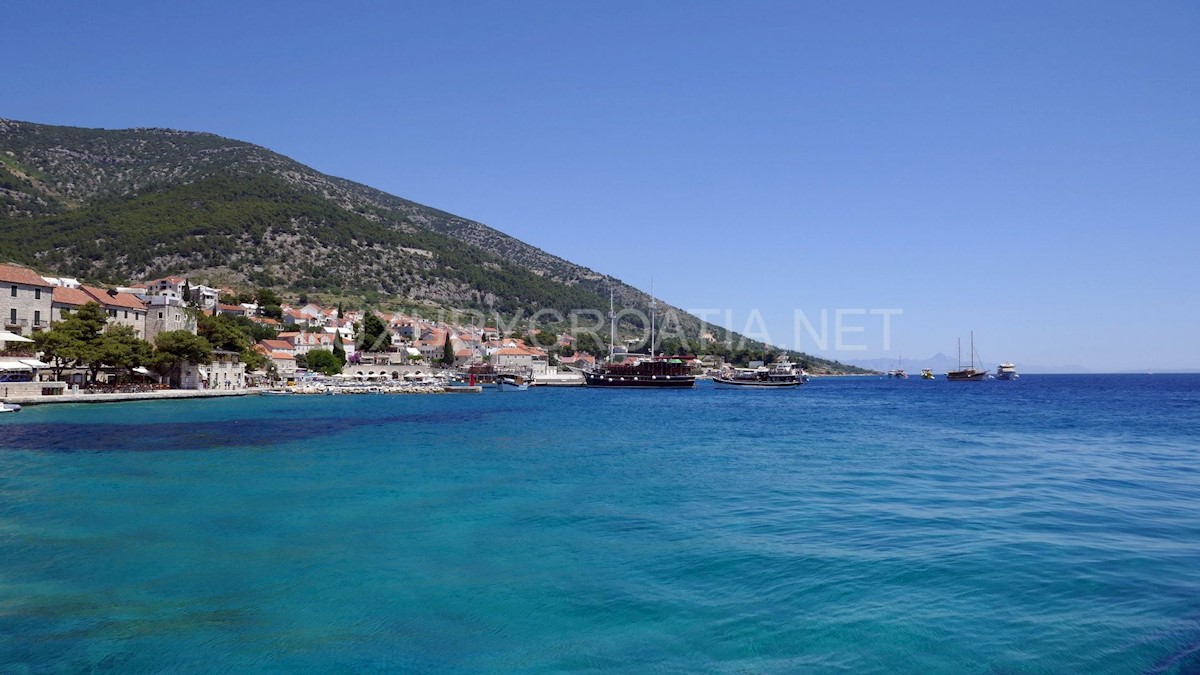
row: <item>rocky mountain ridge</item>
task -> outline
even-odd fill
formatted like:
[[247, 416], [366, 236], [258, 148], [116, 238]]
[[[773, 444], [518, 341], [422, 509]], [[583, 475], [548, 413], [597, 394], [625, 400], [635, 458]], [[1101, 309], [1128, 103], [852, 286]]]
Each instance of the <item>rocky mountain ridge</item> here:
[[[479, 223], [316, 170], [260, 146], [207, 133], [152, 128], [109, 130], [51, 126], [0, 118], [0, 257], [100, 281], [135, 280], [165, 273], [198, 273], [233, 283], [273, 286], [294, 291], [396, 296], [432, 306], [494, 310], [509, 314], [518, 311], [589, 309], [606, 312], [610, 288], [619, 307], [648, 311], [648, 294], [594, 270], [567, 261]], [[687, 335], [711, 334], [722, 342], [740, 337], [659, 301], [660, 310], [674, 312]]]

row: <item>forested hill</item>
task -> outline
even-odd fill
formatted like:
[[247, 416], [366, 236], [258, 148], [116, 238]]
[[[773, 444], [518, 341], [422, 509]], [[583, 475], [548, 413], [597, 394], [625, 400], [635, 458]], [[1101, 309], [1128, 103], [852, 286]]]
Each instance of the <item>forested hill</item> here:
[[[44, 271], [109, 283], [150, 278], [170, 273], [291, 291], [394, 296], [434, 306], [532, 312], [542, 308], [607, 310], [609, 288], [614, 290], [619, 307], [647, 309], [650, 298], [636, 288], [543, 251], [486, 226], [340, 178], [328, 176], [265, 148], [205, 133], [157, 129], [98, 130], [0, 120], [0, 259], [28, 264]], [[723, 340], [726, 333], [676, 309], [689, 335], [708, 332]], [[812, 359], [815, 369], [855, 372], [856, 368]]]

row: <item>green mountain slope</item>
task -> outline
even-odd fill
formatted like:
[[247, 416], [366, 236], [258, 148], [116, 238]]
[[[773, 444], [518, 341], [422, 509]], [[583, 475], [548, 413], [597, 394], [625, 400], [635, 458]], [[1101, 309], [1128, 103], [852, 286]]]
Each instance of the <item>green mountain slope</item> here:
[[[611, 287], [619, 306], [647, 310], [650, 297], [636, 288], [547, 253], [486, 226], [343, 179], [328, 176], [262, 147], [209, 134], [158, 129], [101, 130], [43, 125], [0, 119], [0, 257], [55, 272], [106, 282], [152, 278], [167, 273], [308, 292], [391, 295], [432, 306], [494, 310], [506, 314], [550, 308], [563, 312], [584, 308], [606, 311]], [[719, 340], [736, 337], [669, 306], [676, 312], [687, 335], [711, 334]], [[829, 362], [811, 361], [816, 370], [856, 370]]]

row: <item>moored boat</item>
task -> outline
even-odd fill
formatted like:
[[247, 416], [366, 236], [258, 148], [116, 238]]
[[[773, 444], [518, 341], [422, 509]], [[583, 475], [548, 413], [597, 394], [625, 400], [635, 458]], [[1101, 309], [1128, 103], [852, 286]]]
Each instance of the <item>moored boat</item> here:
[[1010, 362], [1000, 363], [997, 369], [996, 375], [996, 379], [1003, 380], [1015, 380], [1019, 377], [1014, 364]]
[[927, 369], [922, 369], [921, 376], [922, 379], [926, 379], [931, 380], [936, 379], [932, 369], [925, 368]]
[[773, 363], [770, 367], [762, 366], [755, 368], [736, 368], [731, 372], [723, 373], [712, 378], [715, 385], [723, 387], [733, 387], [771, 389], [778, 389], [795, 388], [807, 381], [807, 374], [798, 365], [791, 363], [785, 355], [780, 361]]
[[608, 363], [582, 372], [586, 385], [593, 387], [640, 388], [689, 388], [694, 386], [695, 378], [690, 366], [681, 359], [662, 356], [652, 357], [641, 357], [635, 356], [620, 363]]
[[608, 361], [580, 371], [583, 376], [585, 385], [589, 387], [671, 389], [694, 387], [696, 377], [689, 363], [680, 358], [655, 354], [654, 312], [656, 304], [651, 296], [650, 355], [624, 354], [622, 360], [617, 361], [616, 340], [616, 323], [612, 292], [610, 289], [610, 353]]
[[526, 391], [529, 387], [529, 382], [519, 375], [511, 375], [503, 374], [497, 376], [495, 380], [495, 384], [498, 391]]
[[958, 369], [946, 373], [946, 379], [949, 381], [983, 381], [988, 374], [985, 370], [975, 368], [975, 350], [972, 331], [971, 335], [970, 354], [970, 365], [964, 368], [961, 363], [961, 339], [959, 340], [958, 359]]

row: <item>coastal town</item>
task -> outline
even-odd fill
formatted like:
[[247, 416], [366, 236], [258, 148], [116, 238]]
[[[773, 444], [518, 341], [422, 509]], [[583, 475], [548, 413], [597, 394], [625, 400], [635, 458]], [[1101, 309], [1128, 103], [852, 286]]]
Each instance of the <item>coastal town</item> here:
[[[584, 383], [580, 370], [596, 366], [596, 354], [574, 349], [576, 338], [567, 333], [549, 334], [532, 327], [525, 332], [444, 320], [432, 320], [401, 312], [366, 311], [322, 306], [316, 302], [285, 303], [271, 290], [251, 294], [194, 283], [179, 275], [105, 289], [72, 278], [45, 276], [27, 267], [0, 263], [3, 329], [0, 333], [0, 398], [25, 403], [238, 394], [259, 390], [328, 392], [333, 384], [339, 390], [444, 391], [443, 384], [470, 384], [505, 373], [541, 385], [576, 386]], [[88, 315], [104, 324], [92, 328], [91, 347], [79, 334]], [[684, 367], [697, 370], [714, 365], [685, 357]]]

